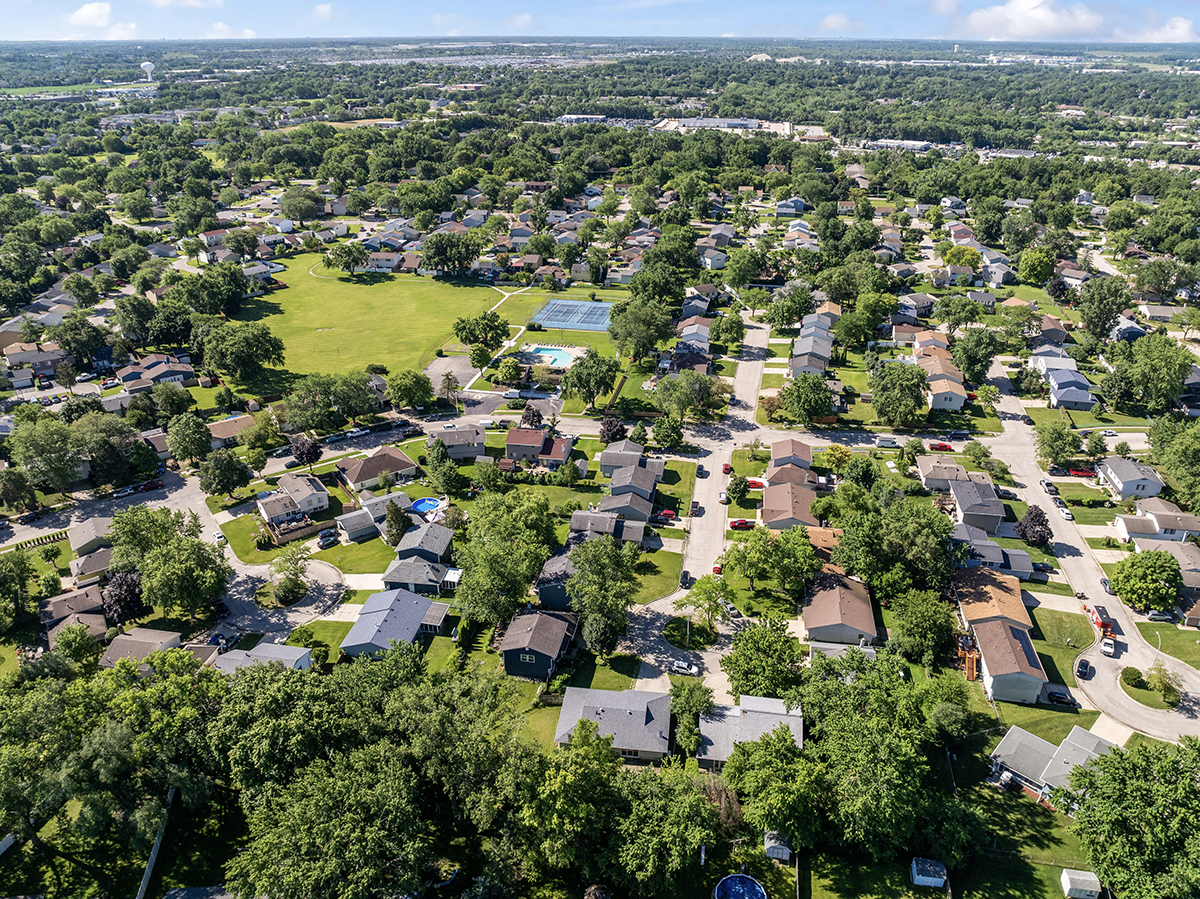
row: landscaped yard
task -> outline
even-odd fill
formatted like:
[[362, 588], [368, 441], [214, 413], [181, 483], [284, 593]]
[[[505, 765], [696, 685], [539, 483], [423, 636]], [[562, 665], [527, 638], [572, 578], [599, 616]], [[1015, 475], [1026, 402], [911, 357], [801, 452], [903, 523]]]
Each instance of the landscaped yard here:
[[[657, 486], [656, 505], [674, 512], [681, 517], [688, 514], [696, 477], [696, 463], [679, 460], [667, 461], [663, 479]], [[708, 477], [714, 476], [713, 472], [709, 471]]]
[[278, 555], [282, 548], [269, 545], [266, 549], [258, 550], [253, 536], [258, 532], [258, 518], [252, 514], [245, 514], [220, 525], [221, 530], [227, 538], [229, 546], [241, 561], [253, 564], [267, 564]]
[[716, 630], [690, 616], [677, 616], [670, 619], [664, 627], [664, 636], [669, 643], [677, 648], [684, 649], [698, 650], [706, 648], [714, 644], [719, 636]]
[[[352, 627], [352, 622], [317, 619], [304, 626], [310, 630], [316, 640], [325, 644], [330, 648], [329, 657], [330, 664], [336, 662], [340, 655], [340, 646]], [[299, 640], [295, 640], [295, 632], [286, 640], [286, 645], [295, 646], [302, 645]]]
[[1029, 613], [1035, 627], [1031, 635], [1034, 648], [1050, 681], [1075, 687], [1074, 658], [1094, 642], [1094, 633], [1090, 621], [1081, 613], [1073, 613], [1041, 608], [1030, 608]]
[[637, 656], [626, 654], [616, 654], [606, 659], [599, 659], [589, 653], [572, 674], [568, 682], [569, 686], [595, 689], [618, 690], [630, 689], [636, 679], [641, 660]]
[[383, 573], [395, 558], [395, 549], [387, 544], [383, 537], [376, 537], [365, 541], [354, 543], [345, 543], [314, 553], [312, 557], [333, 564], [344, 573], [353, 574]]
[[[383, 363], [393, 370], [422, 367], [433, 359], [436, 348], [451, 335], [455, 318], [481, 314], [501, 299], [496, 290], [480, 284], [451, 282], [416, 276], [398, 276], [363, 273], [355, 279], [320, 269], [321, 255], [307, 252], [284, 262], [285, 270], [278, 277], [289, 287], [245, 302], [236, 318], [241, 321], [262, 321], [285, 343], [285, 366], [280, 369], [269, 369], [246, 388], [267, 394], [285, 387], [295, 378], [312, 372], [339, 373], [363, 370], [369, 363]], [[315, 275], [308, 274], [315, 264]]]
[[1157, 647], [1161, 638], [1161, 651], [1195, 668], [1200, 669], [1200, 629], [1192, 628], [1181, 628], [1169, 623], [1137, 622], [1136, 626], [1144, 639], [1152, 646]]
[[668, 595], [677, 589], [681, 570], [682, 558], [681, 554], [662, 550], [643, 552], [634, 568], [639, 580], [639, 588], [634, 598], [635, 603], [642, 605]]

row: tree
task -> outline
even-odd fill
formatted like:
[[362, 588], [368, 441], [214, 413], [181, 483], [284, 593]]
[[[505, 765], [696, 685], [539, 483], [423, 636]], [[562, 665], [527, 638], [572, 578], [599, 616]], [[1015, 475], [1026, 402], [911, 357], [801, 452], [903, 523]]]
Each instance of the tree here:
[[699, 726], [699, 717], [712, 711], [714, 707], [713, 693], [701, 680], [689, 678], [673, 684], [670, 690], [670, 711], [676, 720], [675, 739], [676, 745], [688, 756], [694, 756], [700, 745], [701, 737]]
[[[727, 547], [722, 557], [722, 565], [747, 578], [753, 593], [756, 581], [769, 578], [776, 573], [776, 560], [775, 545], [777, 538], [767, 527], [757, 527], [741, 534]], [[732, 481], [740, 477], [735, 475], [726, 491], [732, 490]]]
[[1200, 812], [1200, 796], [1193, 786], [1200, 775], [1200, 741], [1185, 735], [1178, 746], [1160, 743], [1138, 745], [1127, 751], [1117, 747], [1084, 765], [1073, 768], [1069, 775], [1069, 787], [1056, 789], [1050, 798], [1057, 808], [1072, 808], [1071, 830], [1080, 841], [1089, 868], [1116, 894], [1126, 899], [1183, 899], [1195, 892], [1196, 872], [1200, 867], [1200, 847], [1194, 838], [1192, 823]]
[[1167, 551], [1148, 551], [1130, 554], [1117, 564], [1110, 578], [1113, 590], [1128, 605], [1138, 608], [1170, 612], [1176, 606], [1183, 583], [1179, 561]]
[[115, 625], [119, 626], [129, 621], [143, 617], [152, 610], [143, 602], [140, 574], [134, 570], [119, 570], [111, 573], [107, 584], [102, 593], [102, 603], [106, 618]]
[[739, 474], [734, 474], [731, 477], [726, 489], [726, 493], [731, 503], [739, 505], [745, 500], [749, 490], [749, 485], [748, 478]]
[[820, 833], [822, 800], [825, 787], [820, 766], [804, 757], [790, 727], [781, 725], [756, 740], [737, 743], [723, 773], [725, 778], [738, 793], [746, 821], [757, 830], [786, 833], [796, 851], [811, 847]]
[[643, 299], [617, 302], [611, 309], [608, 331], [622, 356], [636, 362], [647, 356], [674, 334], [671, 317], [666, 307], [659, 300]]
[[868, 381], [872, 395], [872, 404], [877, 416], [894, 426], [911, 425], [926, 418], [925, 392], [927, 384], [926, 372], [918, 366], [892, 362], [883, 364], [870, 374]]
[[773, 577], [781, 591], [794, 598], [802, 596], [805, 587], [823, 567], [823, 563], [812, 546], [807, 528], [801, 526], [784, 530], [776, 537], [772, 553], [774, 565]]
[[259, 373], [265, 365], [282, 365], [284, 361], [284, 344], [279, 338], [274, 336], [266, 325], [258, 322], [223, 324], [209, 333], [205, 343], [205, 362], [239, 381], [247, 381]]
[[998, 405], [1001, 397], [999, 388], [991, 384], [980, 384], [976, 389], [977, 398], [976, 402], [989, 411], [994, 411]]
[[62, 628], [58, 633], [54, 651], [76, 664], [83, 664], [96, 661], [104, 651], [103, 645], [91, 635], [87, 624], [77, 623]]
[[357, 241], [341, 242], [330, 248], [322, 258], [322, 264], [324, 268], [348, 271], [353, 280], [357, 270], [366, 266], [370, 259], [370, 250], [362, 243]]
[[703, 411], [711, 406], [717, 396], [721, 395], [721, 390], [716, 377], [702, 374], [691, 370], [685, 370], [678, 373], [678, 377], [661, 380], [654, 394], [654, 403], [657, 408], [683, 421], [688, 415]]
[[1121, 311], [1130, 306], [1132, 302], [1127, 284], [1121, 277], [1100, 277], [1091, 279], [1083, 285], [1078, 306], [1082, 323], [1086, 331], [1099, 340], [1107, 340], [1112, 329], [1116, 323]]
[[1037, 425], [1035, 429], [1037, 450], [1038, 457], [1047, 461], [1056, 466], [1060, 466], [1080, 453], [1083, 440], [1078, 433], [1067, 428], [1065, 424], [1058, 420]]
[[438, 232], [430, 235], [422, 242], [422, 259], [424, 268], [458, 274], [466, 272], [479, 256], [479, 244], [468, 234], [455, 234], [447, 232]]
[[470, 347], [468, 357], [470, 363], [472, 367], [481, 371], [487, 367], [491, 360], [493, 355], [491, 350], [481, 344], [477, 344]]
[[1172, 317], [1172, 323], [1181, 328], [1186, 341], [1192, 332], [1200, 331], [1200, 306], [1185, 306], [1182, 311]]
[[814, 304], [811, 292], [807, 285], [800, 281], [790, 281], [774, 293], [770, 304], [763, 313], [763, 320], [778, 330], [788, 329], [805, 316], [812, 312]]
[[423, 373], [412, 369], [405, 369], [389, 375], [387, 386], [387, 398], [395, 408], [415, 408], [432, 402], [434, 397], [431, 379]]
[[934, 314], [948, 326], [950, 336], [953, 337], [956, 332], [965, 325], [979, 322], [983, 314], [983, 308], [978, 302], [967, 297], [959, 295], [951, 295], [942, 298], [937, 301], [934, 308]]
[[317, 217], [322, 207], [322, 203], [318, 194], [310, 188], [295, 185], [285, 189], [280, 199], [280, 211], [286, 218], [291, 219], [303, 224]]
[[396, 547], [404, 535], [412, 526], [412, 516], [403, 511], [397, 502], [388, 502], [385, 507], [385, 538], [388, 546]]
[[323, 448], [319, 442], [305, 436], [301, 436], [291, 441], [293, 457], [301, 464], [309, 467], [311, 472], [311, 466], [321, 458]]
[[1046, 283], [1054, 273], [1054, 257], [1050, 250], [1040, 247], [1033, 247], [1025, 250], [1021, 255], [1019, 270], [1019, 279], [1025, 284], [1040, 286]]
[[35, 507], [37, 501], [36, 492], [25, 472], [21, 468], [10, 467], [0, 471], [0, 503], [11, 509], [16, 510]]
[[1083, 451], [1094, 461], [1108, 454], [1108, 450], [1105, 438], [1099, 431], [1093, 431], [1088, 437]]
[[99, 299], [99, 293], [94, 283], [82, 274], [74, 273], [66, 278], [63, 284], [63, 288], [77, 303], [80, 309], [85, 309], [95, 305]]
[[1194, 355], [1167, 333], [1153, 333], [1137, 339], [1132, 346], [1133, 361], [1129, 368], [1130, 379], [1142, 403], [1153, 413], [1159, 413], [1172, 407], [1182, 392], [1184, 382], [1192, 367]]
[[240, 308], [242, 300], [250, 289], [250, 285], [240, 264], [232, 261], [214, 263], [207, 267], [200, 277], [199, 285], [203, 301], [196, 311], [206, 314], [233, 316]]
[[563, 376], [561, 382], [562, 394], [568, 398], [578, 396], [583, 399], [587, 408], [592, 408], [597, 398], [609, 394], [613, 389], [620, 367], [616, 359], [602, 357], [594, 347], [588, 347], [584, 355], [576, 360]]
[[494, 310], [489, 310], [476, 317], [461, 317], [454, 322], [453, 330], [457, 338], [463, 343], [469, 345], [482, 345], [494, 354], [508, 340], [510, 332], [508, 320], [501, 318]]
[[999, 348], [995, 333], [988, 328], [974, 328], [966, 331], [957, 338], [951, 350], [952, 359], [968, 382], [978, 384], [985, 380], [993, 360]]
[[235, 490], [249, 485], [252, 473], [248, 465], [237, 457], [233, 451], [225, 447], [211, 452], [206, 461], [199, 466], [201, 491], [209, 495], [223, 495], [232, 497]]
[[899, 653], [910, 660], [921, 663], [927, 668], [932, 668], [939, 653], [948, 647], [954, 636], [957, 622], [950, 605], [944, 601], [933, 591], [911, 590], [892, 599], [891, 605], [894, 615], [894, 626], [891, 631], [891, 639], [896, 643]]
[[791, 384], [787, 385], [782, 392], [782, 400], [789, 413], [793, 415], [802, 423], [806, 425], [830, 415], [833, 407], [833, 394], [824, 378], [816, 374], [800, 374], [793, 379]]
[[801, 681], [802, 657], [799, 643], [788, 631], [784, 621], [768, 617], [763, 623], [743, 628], [735, 634], [730, 652], [721, 658], [720, 666], [730, 678], [730, 691], [737, 695], [748, 695], [777, 698], [783, 697]]
[[523, 411], [520, 421], [520, 427], [525, 428], [536, 429], [541, 427], [543, 422], [543, 417], [541, 411], [536, 407], [528, 404]]
[[621, 419], [615, 416], [605, 416], [601, 421], [599, 433], [600, 442], [604, 444], [608, 444], [625, 439], [627, 432], [624, 424]]
[[195, 460], [203, 458], [210, 452], [212, 436], [205, 425], [196, 416], [184, 413], [171, 419], [167, 428], [167, 444], [174, 458], [182, 460]]
[[127, 215], [139, 223], [149, 218], [152, 213], [153, 205], [144, 189], [141, 189], [122, 194], [119, 200], [119, 208]]
[[683, 443], [684, 437], [681, 423], [678, 419], [670, 415], [664, 415], [656, 421], [653, 432], [655, 441], [662, 449], [673, 449]]
[[270, 564], [271, 574], [278, 579], [274, 589], [276, 598], [282, 605], [289, 605], [301, 599], [307, 592], [306, 580], [311, 553], [305, 542], [297, 540], [285, 544]]
[[84, 460], [83, 452], [76, 442], [71, 428], [66, 424], [48, 415], [41, 415], [35, 420], [19, 422], [11, 439], [12, 458], [24, 471], [32, 483], [46, 485], [56, 492], [65, 493], [72, 482], [78, 478], [80, 465]]
[[729, 346], [743, 343], [745, 338], [745, 323], [739, 314], [727, 314], [716, 318], [710, 329], [710, 339], [714, 342], [721, 343]]
[[628, 610], [632, 607], [638, 584], [635, 569], [641, 549], [634, 543], [617, 544], [610, 536], [606, 535], [578, 545], [571, 550], [569, 556], [573, 569], [565, 587], [573, 610], [580, 616], [584, 638], [589, 650], [603, 657], [614, 651], [618, 639], [625, 629]]
[[509, 355], [503, 357], [500, 362], [497, 369], [496, 379], [498, 382], [510, 384], [518, 381], [521, 376], [521, 368], [520, 364], [514, 356]]
[[707, 574], [698, 579], [689, 591], [675, 599], [673, 605], [676, 611], [687, 609], [694, 610], [711, 630], [718, 618], [724, 620], [729, 617], [724, 604], [733, 602], [735, 594], [721, 575]]

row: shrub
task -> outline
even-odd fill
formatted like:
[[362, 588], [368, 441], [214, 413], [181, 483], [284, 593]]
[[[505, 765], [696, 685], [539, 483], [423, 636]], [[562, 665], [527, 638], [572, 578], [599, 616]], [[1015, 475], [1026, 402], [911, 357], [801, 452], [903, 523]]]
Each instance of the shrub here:
[[283, 606], [290, 606], [304, 597], [308, 591], [308, 586], [303, 580], [293, 577], [285, 577], [275, 586], [274, 595], [277, 602]]
[[542, 325], [537, 322], [531, 322], [526, 325], [526, 330], [532, 332], [539, 332], [544, 330]]
[[1142, 672], [1135, 667], [1127, 666], [1122, 669], [1121, 677], [1122, 681], [1127, 685], [1134, 688], [1145, 689], [1145, 681]]
[[444, 351], [440, 348], [439, 348], [435, 350], [435, 356], [439, 357], [439, 358], [444, 356]]

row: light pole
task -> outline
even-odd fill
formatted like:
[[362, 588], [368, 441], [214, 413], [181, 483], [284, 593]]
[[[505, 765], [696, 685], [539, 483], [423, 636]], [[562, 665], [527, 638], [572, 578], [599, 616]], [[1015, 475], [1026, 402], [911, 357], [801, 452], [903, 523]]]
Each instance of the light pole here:
[[1161, 636], [1160, 631], [1156, 630], [1157, 643], [1157, 647], [1155, 656], [1151, 668], [1157, 661], [1157, 657], [1161, 650]]

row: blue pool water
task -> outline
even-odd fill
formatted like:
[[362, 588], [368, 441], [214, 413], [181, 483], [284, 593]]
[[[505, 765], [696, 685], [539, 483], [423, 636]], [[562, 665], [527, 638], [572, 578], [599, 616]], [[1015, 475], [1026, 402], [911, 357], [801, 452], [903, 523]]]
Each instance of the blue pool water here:
[[722, 879], [714, 890], [713, 895], [714, 899], [767, 899], [765, 889], [754, 878], [741, 874], [732, 874]]
[[550, 365], [553, 367], [565, 368], [570, 366], [574, 358], [570, 352], [559, 348], [541, 346], [537, 346], [532, 349], [533, 354], [551, 357]]
[[414, 502], [412, 505], [413, 510], [423, 514], [436, 509], [439, 505], [439, 501], [433, 498], [423, 498]]

